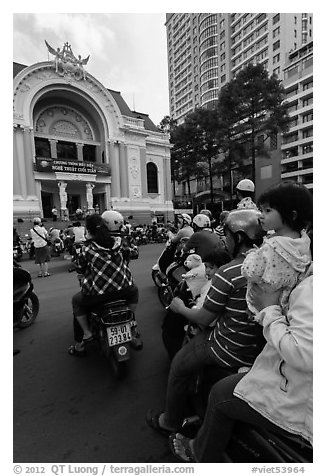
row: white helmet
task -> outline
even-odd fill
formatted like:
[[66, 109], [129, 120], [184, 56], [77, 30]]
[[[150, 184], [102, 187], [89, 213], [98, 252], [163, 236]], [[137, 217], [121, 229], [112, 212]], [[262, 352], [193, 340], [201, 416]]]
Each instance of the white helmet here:
[[188, 224], [189, 225], [190, 225], [192, 220], [190, 216], [191, 215], [185, 214], [187, 213], [182, 213], [181, 216], [183, 218], [184, 222]]
[[110, 231], [120, 231], [123, 226], [124, 222], [124, 218], [123, 217], [118, 211], [111, 210], [103, 212], [101, 216], [105, 224], [109, 230]]
[[247, 179], [243, 179], [237, 184], [236, 189], [240, 190], [241, 191], [252, 192], [252, 194], [255, 190], [255, 186], [253, 182], [251, 180]]
[[211, 223], [209, 217], [206, 215], [202, 213], [200, 213], [196, 215], [193, 220], [193, 224], [200, 228], [205, 228], [210, 227]]

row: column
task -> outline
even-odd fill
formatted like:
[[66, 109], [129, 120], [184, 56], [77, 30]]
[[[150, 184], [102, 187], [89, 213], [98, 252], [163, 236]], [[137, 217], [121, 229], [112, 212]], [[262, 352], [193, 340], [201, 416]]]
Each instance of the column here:
[[57, 159], [57, 140], [53, 139], [49, 139], [50, 144], [51, 158], [53, 159]]
[[14, 126], [13, 135], [13, 193], [14, 197], [20, 197], [22, 194], [22, 188], [21, 177], [19, 171], [19, 161], [17, 148], [16, 137], [17, 126]]
[[126, 146], [125, 144], [119, 144], [119, 152], [120, 174], [121, 197], [127, 197], [129, 196], [128, 191], [128, 174]]
[[146, 160], [146, 148], [144, 147], [140, 147], [140, 163], [141, 173], [142, 193], [142, 198], [146, 198], [148, 197], [147, 186], [147, 179]]
[[58, 182], [59, 191], [60, 203], [60, 214], [62, 219], [65, 219], [67, 216], [67, 205], [66, 207], [67, 201], [67, 196], [66, 189], [67, 183], [65, 182]]
[[36, 189], [34, 177], [33, 159], [32, 144], [32, 128], [24, 128], [24, 149], [25, 155], [24, 162], [25, 160], [26, 178], [27, 196], [35, 199], [36, 195]]
[[118, 145], [118, 143], [109, 142], [109, 152], [111, 172], [111, 196], [119, 198], [121, 197], [120, 181], [119, 176], [120, 178], [120, 170], [118, 154], [119, 154]]
[[164, 196], [165, 194], [164, 200], [166, 201], [170, 201], [172, 200], [171, 179], [171, 161], [170, 157], [166, 157], [163, 159], [164, 169]]
[[84, 144], [80, 143], [78, 143], [76, 144], [77, 148], [77, 157], [78, 161], [83, 161], [83, 148]]
[[[97, 145], [95, 146], [95, 150], [96, 162], [99, 163], [103, 163], [102, 158], [102, 154], [101, 145]], [[104, 154], [104, 164], [105, 162], [105, 152]]]
[[87, 205], [88, 211], [92, 212], [94, 211], [93, 204], [93, 189], [95, 186], [95, 185], [91, 183], [87, 183], [86, 186], [86, 193]]
[[16, 131], [14, 135], [15, 144], [15, 148], [17, 156], [17, 164], [20, 186], [20, 194], [24, 200], [27, 198], [26, 170], [25, 165], [24, 137], [23, 134], [24, 134], [23, 130], [21, 126], [17, 126]]

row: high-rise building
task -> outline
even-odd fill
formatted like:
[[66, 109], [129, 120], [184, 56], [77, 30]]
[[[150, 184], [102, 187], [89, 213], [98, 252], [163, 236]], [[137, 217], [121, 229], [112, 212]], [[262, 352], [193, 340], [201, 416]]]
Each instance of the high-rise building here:
[[284, 68], [284, 80], [283, 84], [285, 88], [287, 101], [289, 105], [288, 111], [291, 118], [291, 121], [288, 133], [283, 135], [281, 149], [282, 152], [281, 163], [282, 168], [281, 173], [281, 179], [297, 179], [297, 181], [304, 184], [311, 189], [313, 186], [313, 43], [311, 41], [298, 49], [292, 52], [288, 56], [288, 60]]
[[[282, 139], [282, 145], [279, 144], [274, 148], [270, 162], [263, 160], [257, 164], [256, 172], [257, 192], [274, 182], [287, 177], [296, 178], [312, 187], [312, 150], [312, 90], [308, 84], [312, 84], [312, 58], [313, 24], [312, 14], [308, 13], [168, 13], [166, 17], [170, 105], [170, 116], [180, 124], [184, 121], [185, 117], [197, 107], [214, 108], [221, 88], [236, 76], [239, 71], [250, 63], [263, 65], [270, 75], [275, 74], [283, 83], [287, 91], [287, 99], [291, 98], [289, 111], [293, 119], [289, 131]], [[297, 137], [294, 146], [298, 148], [298, 161], [291, 160], [288, 154], [293, 152], [291, 148], [292, 135]], [[303, 108], [302, 112], [293, 113], [294, 106]], [[308, 62], [311, 66], [308, 72]], [[300, 159], [305, 154], [304, 160]]]
[[294, 51], [312, 40], [313, 36], [312, 24], [312, 14], [302, 13], [170, 13], [166, 15], [170, 105], [170, 116], [179, 122], [183, 122], [185, 116], [197, 106], [213, 107], [216, 102], [220, 88], [236, 75], [239, 70], [251, 63], [262, 63], [270, 74], [274, 73], [283, 81], [283, 71], [289, 52]]

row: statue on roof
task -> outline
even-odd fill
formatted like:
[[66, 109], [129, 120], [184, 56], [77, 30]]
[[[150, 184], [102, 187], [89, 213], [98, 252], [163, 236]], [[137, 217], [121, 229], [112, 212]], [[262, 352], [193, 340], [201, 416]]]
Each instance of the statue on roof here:
[[85, 81], [86, 77], [86, 73], [84, 67], [88, 62], [90, 55], [83, 59], [78, 54], [78, 60], [75, 56], [69, 43], [65, 42], [62, 50], [59, 48], [55, 49], [51, 47], [47, 41], [45, 40], [46, 45], [50, 53], [55, 56], [54, 62], [56, 72], [61, 76], [67, 76], [74, 79], [79, 80], [83, 78]]

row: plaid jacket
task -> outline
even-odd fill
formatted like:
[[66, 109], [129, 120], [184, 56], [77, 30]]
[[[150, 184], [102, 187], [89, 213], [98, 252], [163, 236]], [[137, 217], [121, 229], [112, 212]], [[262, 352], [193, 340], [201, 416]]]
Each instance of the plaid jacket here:
[[102, 247], [91, 241], [83, 247], [77, 258], [77, 271], [85, 276], [81, 288], [81, 293], [89, 295], [99, 295], [114, 292], [131, 285], [134, 284], [130, 270], [122, 255], [120, 249], [115, 251]]

